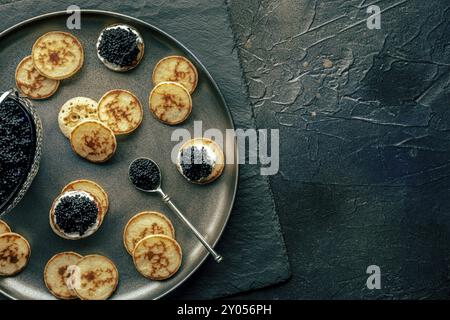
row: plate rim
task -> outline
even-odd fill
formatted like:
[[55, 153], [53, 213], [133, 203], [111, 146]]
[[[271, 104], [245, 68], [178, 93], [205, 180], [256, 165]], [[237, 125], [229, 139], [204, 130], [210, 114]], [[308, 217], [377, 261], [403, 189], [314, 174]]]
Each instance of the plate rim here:
[[[131, 21], [137, 24], [143, 25], [147, 28], [149, 28], [174, 42], [178, 46], [186, 53], [195, 60], [195, 63], [201, 67], [217, 92], [222, 103], [225, 107], [227, 115], [230, 120], [233, 131], [236, 128], [233, 116], [227, 103], [219, 87], [207, 68], [193, 52], [173, 36], [160, 28], [139, 18], [124, 14], [107, 10], [91, 9], [80, 9], [80, 14], [101, 15], [118, 18]], [[239, 184], [239, 165], [236, 161], [239, 157], [236, 138], [234, 138], [234, 164], [235, 168], [234, 181], [234, 190], [231, 200], [231, 204], [226, 216], [225, 222], [220, 230], [216, 239], [212, 242], [212, 247], [215, 247], [221, 238], [226, 227], [234, 207]], [[16, 30], [32, 23], [54, 17], [68, 15], [67, 11], [56, 11], [38, 15], [24, 20], [11, 26], [0, 32], [0, 41], [5, 37], [9, 35]], [[154, 300], [158, 300], [172, 292], [188, 280], [204, 263], [211, 254], [206, 251], [203, 258], [200, 261], [181, 281], [170, 288], [165, 292], [154, 298]], [[12, 300], [19, 300], [19, 299], [0, 288], [0, 294]]]

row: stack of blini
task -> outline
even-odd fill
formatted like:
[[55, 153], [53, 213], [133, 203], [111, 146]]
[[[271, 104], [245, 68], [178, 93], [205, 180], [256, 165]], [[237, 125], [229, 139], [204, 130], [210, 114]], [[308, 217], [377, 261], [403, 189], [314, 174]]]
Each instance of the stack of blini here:
[[106, 257], [96, 254], [83, 256], [74, 252], [63, 252], [55, 255], [49, 260], [44, 269], [44, 282], [50, 292], [56, 297], [60, 299], [74, 299], [79, 298], [83, 300], [104, 300], [110, 297], [116, 289], [119, 281], [119, 274], [117, 269], [113, 262]]
[[160, 60], [156, 65], [153, 71], [152, 80], [154, 87], [150, 92], [149, 101], [150, 109], [156, 119], [165, 124], [172, 125], [176, 125], [185, 121], [191, 113], [192, 109], [192, 100], [191, 95], [197, 87], [198, 81], [198, 73], [194, 65], [186, 58], [182, 56], [169, 56]]
[[142, 275], [153, 280], [162, 280], [167, 279], [174, 275], [181, 266], [182, 258], [182, 250], [175, 238], [175, 230], [170, 220], [164, 215], [158, 212], [152, 211], [144, 211], [132, 217], [127, 224], [124, 230], [123, 239], [124, 245], [127, 251], [132, 257], [136, 268]]
[[29, 242], [24, 237], [17, 233], [14, 233], [6, 222], [0, 220], [0, 276], [13, 276], [19, 273], [27, 266], [31, 253], [31, 248]]
[[116, 136], [129, 134], [138, 128], [143, 119], [143, 108], [138, 98], [132, 92], [125, 90], [118, 89], [109, 91], [102, 96], [98, 102], [92, 99], [84, 97], [76, 97], [69, 100], [61, 107], [58, 117], [58, 123], [61, 131], [66, 137], [70, 139], [71, 146], [75, 153], [89, 161], [95, 163], [100, 163], [105, 162], [113, 156], [116, 150], [117, 146]]
[[15, 75], [16, 85], [22, 94], [32, 99], [46, 99], [53, 95], [58, 89], [61, 81], [75, 75], [82, 67], [84, 60], [84, 50], [82, 45], [78, 39], [73, 35], [67, 32], [53, 31], [45, 34], [38, 38], [33, 46], [31, 55], [24, 58], [17, 66]]

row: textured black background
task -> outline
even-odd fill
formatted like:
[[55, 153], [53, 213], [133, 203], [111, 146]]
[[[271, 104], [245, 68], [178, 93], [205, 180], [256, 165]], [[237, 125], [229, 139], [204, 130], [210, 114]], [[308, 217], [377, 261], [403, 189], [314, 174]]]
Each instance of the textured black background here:
[[[395, 0], [391, 1], [337, 0], [332, 1], [274, 0], [229, 1], [230, 17], [237, 41], [236, 50], [240, 55], [257, 125], [261, 128], [279, 128], [281, 136], [281, 166], [279, 174], [271, 178], [271, 184], [289, 254], [293, 274], [291, 280], [281, 285], [239, 296], [249, 298], [376, 298], [393, 299], [416, 298], [448, 298], [450, 287], [449, 273], [450, 239], [450, 171], [449, 152], [450, 116], [449, 112], [450, 60], [450, 1]], [[369, 291], [365, 286], [367, 265], [380, 265], [382, 273], [382, 290]], [[369, 30], [366, 26], [366, 7], [373, 3], [381, 7], [381, 30]]]
[[[450, 1], [399, 0], [385, 1], [330, 1], [252, 0], [231, 2], [231, 16], [258, 127], [279, 127], [282, 141], [280, 174], [270, 179], [288, 249], [293, 275], [291, 281], [279, 287], [247, 295], [253, 298], [449, 298], [450, 216], [449, 188], [450, 184], [450, 72]], [[382, 273], [382, 290], [369, 291], [365, 286], [367, 265], [379, 265]], [[366, 9], [371, 3], [381, 7], [381, 30], [369, 30], [366, 26]]]

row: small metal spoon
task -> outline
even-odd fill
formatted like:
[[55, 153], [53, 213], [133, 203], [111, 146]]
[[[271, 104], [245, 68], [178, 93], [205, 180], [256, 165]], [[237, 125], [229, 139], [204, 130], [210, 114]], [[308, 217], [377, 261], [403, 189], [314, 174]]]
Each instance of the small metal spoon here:
[[[219, 254], [209, 245], [205, 239], [199, 232], [190, 222], [180, 211], [174, 204], [171, 200], [169, 196], [161, 190], [161, 179], [162, 181], [161, 171], [159, 167], [152, 159], [146, 158], [138, 158], [131, 163], [129, 167], [129, 179], [138, 190], [149, 193], [157, 193], [161, 195], [162, 199], [167, 206], [186, 224], [198, 239], [211, 254], [216, 262], [221, 262], [224, 258]], [[143, 189], [132, 182], [130, 170], [134, 163], [140, 160], [146, 160], [151, 162], [155, 165], [158, 170], [159, 177], [159, 181], [158, 185], [154, 188], [149, 190]]]

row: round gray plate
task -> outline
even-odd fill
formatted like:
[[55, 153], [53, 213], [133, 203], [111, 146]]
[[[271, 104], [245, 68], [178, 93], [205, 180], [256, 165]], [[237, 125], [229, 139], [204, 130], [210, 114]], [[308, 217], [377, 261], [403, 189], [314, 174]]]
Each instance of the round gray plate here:
[[[130, 162], [137, 157], [144, 156], [153, 158], [160, 165], [163, 175], [163, 188], [211, 244], [216, 244], [228, 220], [237, 188], [238, 174], [238, 165], [227, 165], [222, 176], [212, 184], [204, 186], [193, 185], [184, 179], [177, 171], [170, 159], [172, 149], [178, 143], [171, 141], [172, 132], [178, 128], [186, 128], [193, 134], [194, 120], [203, 120], [203, 129], [216, 128], [222, 131], [234, 128], [230, 113], [217, 86], [205, 68], [193, 54], [171, 36], [145, 22], [116, 13], [89, 10], [81, 12], [82, 29], [70, 31], [81, 40], [85, 49], [85, 64], [77, 75], [62, 82], [58, 92], [50, 99], [33, 103], [43, 123], [44, 132], [43, 153], [39, 172], [30, 189], [18, 206], [3, 218], [14, 231], [24, 235], [31, 244], [32, 254], [27, 268], [16, 277], [0, 278], [0, 292], [14, 299], [52, 299], [42, 280], [45, 263], [56, 253], [71, 250], [84, 255], [93, 253], [102, 254], [112, 259], [118, 267], [120, 280], [118, 288], [112, 299], [157, 299], [168, 293], [187, 279], [201, 264], [207, 256], [207, 251], [182, 223], [164, 205], [158, 196], [139, 192], [128, 182], [127, 171]], [[144, 107], [144, 119], [140, 128], [128, 136], [119, 138], [117, 153], [108, 163], [100, 165], [92, 164], [78, 157], [72, 152], [69, 142], [59, 131], [57, 120], [59, 109], [66, 100], [76, 96], [85, 96], [97, 100], [107, 91], [115, 88], [128, 89], [137, 95]], [[125, 224], [134, 214], [146, 210], [155, 210], [166, 214], [174, 223], [177, 238], [183, 250], [183, 263], [178, 273], [169, 280], [157, 282], [146, 279], [135, 270], [132, 260], [122, 245], [122, 235]], [[100, 230], [88, 239], [74, 241], [65, 240], [53, 234], [48, 221], [48, 212], [53, 200], [67, 183], [77, 179], [91, 179], [102, 185], [110, 196], [110, 210]], [[177, 127], [166, 126], [155, 119], [148, 109], [148, 96], [152, 86], [151, 78], [153, 67], [159, 59], [172, 54], [186, 55], [197, 67], [199, 72], [199, 84], [193, 95], [193, 111], [188, 121]], [[53, 30], [66, 30], [66, 12], [60, 12], [37, 17], [10, 28], [0, 34], [0, 74], [1, 92], [15, 86], [14, 76], [15, 68], [22, 58], [29, 55], [34, 41], [43, 33]], [[96, 56], [95, 45], [99, 33], [104, 27], [114, 23], [127, 23], [137, 28], [144, 37], [146, 48], [144, 59], [136, 69], [126, 73], [116, 73], [103, 66]], [[226, 148], [236, 150], [235, 141], [227, 141]]]

